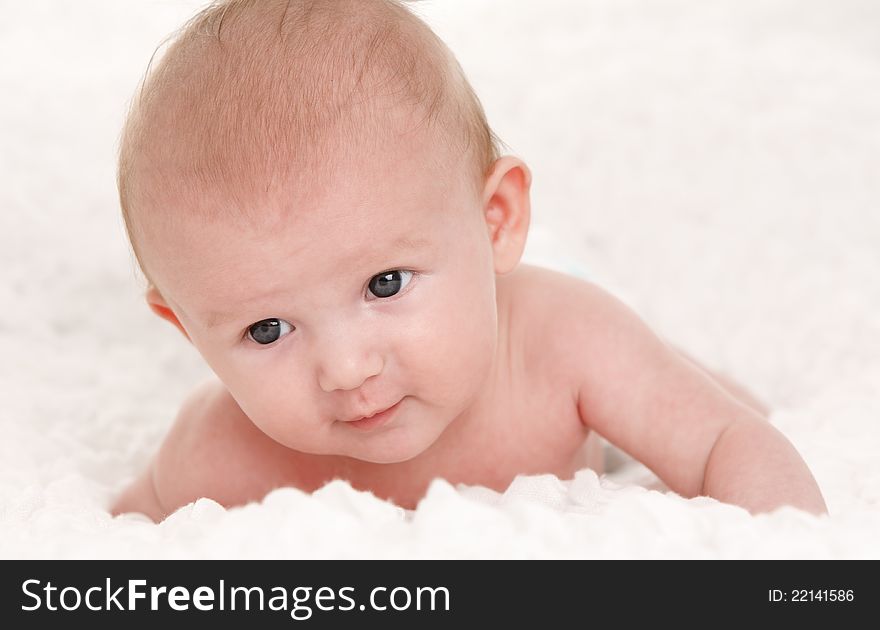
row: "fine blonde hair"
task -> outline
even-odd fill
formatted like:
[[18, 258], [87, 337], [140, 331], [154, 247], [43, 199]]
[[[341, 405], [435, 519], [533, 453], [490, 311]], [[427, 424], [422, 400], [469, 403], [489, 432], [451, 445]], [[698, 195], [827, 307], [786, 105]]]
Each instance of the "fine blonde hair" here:
[[120, 137], [117, 182], [124, 224], [137, 262], [149, 282], [137, 244], [135, 224], [146, 210], [172, 223], [180, 212], [216, 215], [219, 210], [197, 202], [206, 195], [220, 195], [225, 209], [241, 219], [253, 220], [253, 200], [284, 181], [315, 182], [363, 137], [372, 136], [386, 143], [388, 130], [404, 119], [408, 129], [427, 128], [455, 156], [456, 168], [466, 165], [477, 194], [492, 163], [500, 156], [500, 141], [488, 125], [483, 108], [451, 51], [402, 0], [217, 0], [202, 10], [169, 37], [170, 44], [155, 66], [155, 54], [131, 103]]

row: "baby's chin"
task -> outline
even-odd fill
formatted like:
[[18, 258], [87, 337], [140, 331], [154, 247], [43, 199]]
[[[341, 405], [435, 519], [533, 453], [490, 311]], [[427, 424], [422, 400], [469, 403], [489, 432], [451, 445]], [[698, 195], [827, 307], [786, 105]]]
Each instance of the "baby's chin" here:
[[370, 429], [363, 429], [347, 426], [345, 422], [337, 421], [327, 425], [327, 431], [321, 432], [315, 431], [308, 437], [311, 439], [301, 441], [289, 436], [278, 436], [274, 438], [283, 445], [300, 452], [320, 456], [350, 458], [373, 464], [397, 464], [414, 460], [431, 448], [444, 432], [446, 426], [427, 424], [397, 419], [387, 426]]
[[[344, 448], [346, 452], [338, 454], [374, 464], [397, 464], [414, 460], [427, 451], [437, 440], [442, 431], [436, 434], [432, 431], [426, 433], [423, 426], [421, 432], [411, 425], [391, 427], [387, 431], [366, 432], [362, 435], [356, 434], [350, 434], [344, 442]], [[347, 432], [354, 432], [358, 429], [348, 428]]]
[[362, 443], [354, 446], [349, 453], [344, 455], [366, 462], [376, 464], [396, 464], [413, 460], [425, 452], [434, 441], [401, 440], [397, 439], [391, 440], [376, 440], [364, 439]]

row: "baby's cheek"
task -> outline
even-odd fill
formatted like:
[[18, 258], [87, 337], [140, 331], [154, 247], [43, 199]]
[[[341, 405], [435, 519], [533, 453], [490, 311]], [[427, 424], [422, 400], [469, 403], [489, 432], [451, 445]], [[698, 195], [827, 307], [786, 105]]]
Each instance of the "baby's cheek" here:
[[478, 300], [469, 300], [451, 306], [448, 302], [426, 310], [427, 315], [413, 331], [410, 343], [410, 373], [420, 375], [422, 385], [430, 387], [433, 395], [448, 399], [450, 405], [471, 391], [475, 383], [480, 383], [491, 364], [495, 348], [496, 328], [494, 314], [494, 303], [482, 303]]
[[321, 421], [316, 414], [314, 401], [310, 400], [303, 387], [297, 385], [297, 379], [303, 376], [288, 375], [264, 379], [246, 388], [247, 393], [242, 395], [241, 407], [244, 412], [259, 429], [277, 441], [292, 448], [302, 447], [302, 441], [314, 432], [314, 426]]

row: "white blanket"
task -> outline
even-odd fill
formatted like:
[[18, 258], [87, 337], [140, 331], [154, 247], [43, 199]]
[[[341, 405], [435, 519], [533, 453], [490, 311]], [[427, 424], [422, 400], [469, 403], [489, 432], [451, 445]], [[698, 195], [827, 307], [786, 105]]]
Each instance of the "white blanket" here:
[[196, 354], [173, 328], [147, 312], [125, 243], [114, 188], [114, 151], [124, 109], [156, 44], [199, 5], [193, 2], [39, 0], [5, 5], [0, 30], [0, 357], [0, 557], [485, 557], [880, 558], [880, 193], [880, 5], [857, 1], [720, 0], [710, 3], [667, 0], [450, 0], [422, 3], [419, 10], [458, 55], [499, 134], [533, 168], [533, 220], [526, 260], [566, 269], [574, 263], [637, 310], [654, 329], [708, 365], [745, 384], [774, 408], [771, 420], [800, 450], [824, 493], [832, 516], [819, 518], [788, 508], [757, 517], [707, 498], [687, 500], [665, 491], [649, 471], [608, 448], [623, 464], [602, 478], [585, 469], [570, 481], [547, 476], [517, 478], [504, 494], [436, 481], [416, 511], [410, 513], [337, 481], [310, 496], [292, 489], [277, 490], [260, 503], [227, 511], [207, 499], [183, 508], [157, 527], [134, 515], [111, 519], [105, 508], [154, 452], [186, 393], [208, 373]]

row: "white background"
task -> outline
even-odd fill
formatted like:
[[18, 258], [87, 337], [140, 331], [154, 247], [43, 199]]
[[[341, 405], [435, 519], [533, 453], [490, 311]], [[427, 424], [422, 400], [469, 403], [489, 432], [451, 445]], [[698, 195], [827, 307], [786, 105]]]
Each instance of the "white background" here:
[[[398, 512], [370, 497], [335, 487], [315, 498], [282, 492], [263, 504], [228, 514], [205, 501], [156, 527], [129, 518], [112, 521], [104, 510], [113, 495], [148, 461], [187, 391], [209, 373], [181, 335], [147, 310], [124, 235], [115, 190], [115, 150], [124, 112], [156, 45], [202, 4], [184, 0], [40, 0], [0, 4], [0, 411], [0, 556], [136, 555], [354, 555], [761, 556], [880, 557], [880, 456], [880, 36], [880, 4], [871, 1], [693, 0], [439, 0], [421, 3], [418, 10], [455, 52], [480, 97], [496, 133], [533, 168], [533, 219], [526, 259], [570, 271], [580, 269], [634, 307], [657, 331], [711, 367], [732, 375], [775, 408], [772, 420], [800, 449], [824, 491], [832, 519], [813, 519], [793, 511], [754, 520], [738, 509], [588, 481], [586, 492], [550, 482], [533, 501], [541, 517], [521, 516], [516, 488], [490, 513], [474, 512], [482, 494], [440, 485], [411, 522], [399, 523], [395, 542], [360, 526], [374, 512], [393, 519]], [[283, 534], [284, 518], [309, 513], [317, 526], [328, 509], [360, 533], [344, 545], [326, 525], [309, 543]], [[491, 545], [469, 525], [485, 516], [494, 524]]]

